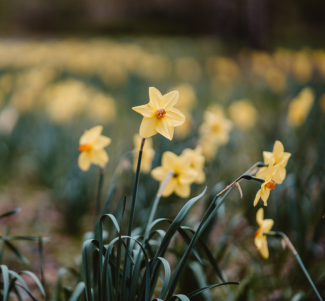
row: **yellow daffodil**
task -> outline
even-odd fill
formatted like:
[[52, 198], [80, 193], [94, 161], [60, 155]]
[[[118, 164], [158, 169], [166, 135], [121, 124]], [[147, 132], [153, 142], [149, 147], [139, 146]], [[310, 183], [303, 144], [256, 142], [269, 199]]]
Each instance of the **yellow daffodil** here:
[[217, 108], [213, 108], [207, 110], [204, 114], [204, 122], [201, 126], [199, 131], [202, 136], [208, 139], [214, 140], [220, 145], [226, 144], [229, 139], [229, 133], [232, 128], [232, 122], [224, 117], [223, 112]]
[[257, 211], [256, 218], [257, 222], [260, 228], [256, 231], [254, 241], [257, 248], [263, 258], [267, 259], [269, 256], [269, 252], [267, 243], [267, 239], [265, 233], [270, 231], [274, 223], [275, 222], [271, 219], [264, 219], [264, 212], [263, 208], [261, 208]]
[[278, 168], [282, 165], [283, 162], [280, 163], [276, 165], [274, 165], [275, 159], [271, 159], [271, 160], [268, 167], [263, 171], [262, 175], [259, 175], [265, 179], [264, 183], [261, 185], [261, 189], [257, 192], [254, 202], [254, 206], [256, 206], [261, 197], [264, 203], [264, 206], [267, 206], [267, 200], [270, 194], [270, 190], [275, 189], [275, 183], [277, 183], [281, 181], [281, 179], [278, 173], [277, 172]]
[[166, 197], [170, 195], [174, 192], [179, 196], [183, 198], [190, 196], [190, 185], [197, 179], [198, 175], [197, 171], [190, 166], [190, 161], [187, 156], [178, 156], [171, 152], [168, 151], [163, 154], [162, 159], [162, 166], [156, 168], [152, 170], [151, 174], [154, 179], [160, 182], [164, 180], [166, 175], [169, 171], [173, 171], [174, 173], [173, 177], [170, 180], [163, 191], [162, 196]]
[[178, 91], [172, 91], [167, 94], [163, 95], [154, 87], [149, 87], [149, 94], [150, 102], [145, 105], [134, 107], [132, 109], [144, 116], [140, 128], [140, 136], [143, 138], [147, 138], [159, 133], [168, 139], [172, 140], [174, 132], [174, 127], [179, 126], [184, 123], [185, 119], [185, 115], [173, 106], [178, 102], [179, 95]]
[[291, 126], [296, 127], [300, 125], [305, 121], [314, 102], [315, 96], [313, 89], [306, 87], [301, 91], [297, 97], [293, 99], [289, 105], [288, 113], [287, 118], [288, 121]]
[[200, 141], [199, 143], [202, 147], [202, 151], [203, 155], [207, 161], [211, 161], [215, 158], [218, 151], [218, 148], [219, 146], [217, 142], [211, 139], [206, 138], [208, 137], [203, 137]]
[[235, 125], [244, 130], [248, 130], [251, 129], [255, 125], [257, 117], [257, 112], [255, 108], [251, 103], [249, 100], [244, 99], [235, 102], [230, 105], [229, 109], [229, 113], [230, 117], [235, 124]]
[[204, 155], [203, 157], [202, 152], [202, 146], [198, 145], [194, 150], [190, 149], [184, 149], [182, 153], [182, 156], [186, 156], [189, 158], [190, 162], [190, 166], [197, 171], [197, 177], [195, 181], [195, 183], [202, 184], [205, 180], [205, 174], [203, 170], [205, 161]]
[[[152, 140], [151, 138], [147, 138], [145, 143], [144, 145], [141, 162], [141, 171], [144, 173], [149, 173], [151, 169], [152, 165], [153, 157], [154, 159], [155, 152], [152, 147]], [[135, 148], [134, 149], [134, 153], [133, 168], [134, 172], [136, 171], [139, 152], [140, 147], [142, 139], [140, 135], [136, 134], [133, 139]]]
[[84, 171], [88, 170], [91, 164], [95, 164], [97, 165], [104, 164], [108, 162], [109, 158], [104, 148], [111, 143], [111, 139], [105, 136], [101, 135], [103, 128], [102, 126], [95, 126], [89, 130], [84, 133], [81, 137], [79, 141], [79, 151], [82, 153], [79, 155], [78, 162], [79, 167]]
[[[274, 159], [274, 164], [277, 164], [281, 163], [278, 168], [277, 171], [277, 175], [274, 179], [276, 184], [280, 184], [282, 183], [286, 176], [286, 166], [291, 155], [290, 153], [286, 152], [284, 152], [284, 148], [283, 144], [279, 141], [277, 140], [274, 144], [273, 148], [273, 152], [268, 152], [264, 151], [263, 154], [264, 159], [264, 163], [270, 164], [271, 160]], [[256, 174], [258, 177], [265, 178], [264, 173], [266, 172], [267, 168], [266, 166], [265, 168], [261, 168], [257, 174]]]

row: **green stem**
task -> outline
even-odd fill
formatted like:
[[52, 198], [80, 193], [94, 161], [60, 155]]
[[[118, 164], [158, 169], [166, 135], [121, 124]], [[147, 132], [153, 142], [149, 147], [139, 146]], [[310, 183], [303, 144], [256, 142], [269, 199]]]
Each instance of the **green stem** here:
[[311, 278], [302, 261], [299, 255], [289, 239], [286, 235], [282, 232], [269, 231], [269, 232], [264, 233], [265, 235], [278, 238], [281, 238], [286, 245], [291, 251], [295, 257], [309, 282], [315, 293], [320, 301], [323, 301], [320, 295]]
[[[141, 144], [140, 146], [138, 159], [135, 178], [131, 205], [131, 209], [129, 222], [127, 236], [131, 237], [132, 230], [135, 211], [136, 200], [138, 185], [140, 172], [141, 162], [144, 144], [145, 142], [145, 138], [142, 138]], [[127, 256], [127, 252], [125, 252], [125, 257], [123, 270], [122, 287], [121, 291], [122, 293], [122, 300], [126, 300], [128, 299], [124, 297], [129, 293], [126, 290], [126, 278], [130, 268], [129, 257]], [[127, 238], [127, 249], [129, 249], [130, 245], [130, 240], [131, 239]]]
[[106, 165], [102, 164], [99, 167], [99, 179], [97, 192], [96, 207], [95, 221], [94, 222], [95, 228], [94, 230], [95, 234], [95, 238], [98, 237], [98, 224], [97, 222], [99, 217], [101, 204], [101, 198], [103, 182], [104, 178], [105, 166]]

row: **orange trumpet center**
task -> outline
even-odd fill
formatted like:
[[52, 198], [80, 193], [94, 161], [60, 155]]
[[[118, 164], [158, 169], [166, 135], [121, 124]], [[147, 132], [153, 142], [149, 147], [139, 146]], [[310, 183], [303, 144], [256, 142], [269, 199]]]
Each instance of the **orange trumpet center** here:
[[78, 150], [81, 152], [86, 152], [90, 151], [92, 147], [91, 144], [87, 143], [85, 144], [83, 144], [79, 146]]
[[156, 114], [157, 118], [161, 119], [161, 118], [165, 117], [166, 113], [167, 112], [163, 109], [158, 109], [155, 114]]
[[256, 230], [258, 231], [255, 232], [254, 238], [258, 236], [260, 234], [261, 230], [260, 228]]
[[272, 178], [270, 181], [266, 183], [265, 187], [269, 189], [275, 189], [275, 182]]

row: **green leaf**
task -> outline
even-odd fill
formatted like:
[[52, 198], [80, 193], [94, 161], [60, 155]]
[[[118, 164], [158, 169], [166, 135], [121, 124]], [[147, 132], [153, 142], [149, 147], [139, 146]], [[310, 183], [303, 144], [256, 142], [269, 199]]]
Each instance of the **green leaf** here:
[[167, 289], [168, 287], [169, 279], [170, 281], [171, 271], [170, 266], [167, 260], [161, 257], [158, 257], [158, 258], [163, 264], [165, 272], [165, 276], [163, 281], [163, 285], [160, 293], [159, 298], [164, 299], [168, 291]]
[[13, 244], [8, 241], [4, 239], [3, 242], [4, 240], [5, 245], [7, 245], [14, 254], [23, 262], [28, 265], [29, 263], [28, 259], [23, 256]]
[[182, 294], [178, 294], [178, 295], [171, 296], [173, 297], [169, 300], [177, 299], [177, 298], [181, 300], [182, 301], [190, 301], [190, 300], [187, 296]]
[[1, 215], [0, 214], [0, 219], [14, 214], [22, 210], [20, 209], [22, 208], [16, 208], [16, 209], [9, 211]]
[[[216, 260], [215, 260], [213, 255], [208, 247], [205, 243], [200, 237], [197, 242], [197, 244], [199, 243], [202, 248], [203, 251], [207, 257], [210, 263], [213, 267], [217, 275], [221, 281], [225, 282], [225, 280], [223, 276], [222, 271], [218, 265]], [[183, 227], [182, 225], [181, 229], [184, 230], [188, 230], [192, 232], [194, 235], [195, 231], [192, 228], [188, 227]]]
[[85, 289], [85, 285], [84, 282], [79, 282], [76, 287], [74, 291], [68, 301], [77, 301], [79, 297], [80, 297], [82, 293]]
[[3, 301], [6, 301], [8, 299], [9, 293], [9, 272], [7, 266], [3, 265], [0, 265], [0, 269], [3, 277], [3, 290], [2, 294], [3, 296]]
[[29, 271], [22, 271], [18, 273], [19, 275], [24, 274], [29, 275], [34, 281], [38, 287], [44, 297], [45, 298], [46, 298], [46, 294], [44, 289], [42, 285], [37, 276], [33, 273]]
[[194, 291], [187, 295], [188, 298], [191, 298], [209, 289], [216, 287], [227, 285], [239, 285], [239, 282], [224, 282], [226, 283], [216, 284], [212, 285], [201, 288]]

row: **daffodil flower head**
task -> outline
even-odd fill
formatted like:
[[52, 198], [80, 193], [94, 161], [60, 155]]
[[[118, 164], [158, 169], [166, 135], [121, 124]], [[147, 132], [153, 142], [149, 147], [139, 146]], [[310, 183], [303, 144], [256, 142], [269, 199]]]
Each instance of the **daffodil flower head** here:
[[267, 201], [270, 194], [270, 190], [275, 189], [275, 185], [277, 177], [278, 176], [277, 171], [280, 166], [283, 162], [280, 163], [276, 165], [274, 165], [275, 159], [271, 159], [271, 161], [268, 166], [264, 171], [262, 175], [259, 175], [266, 180], [262, 183], [261, 188], [257, 193], [254, 202], [254, 206], [256, 206], [261, 197], [264, 203], [264, 206], [267, 206]]
[[159, 133], [168, 139], [172, 140], [174, 133], [174, 128], [183, 124], [185, 120], [185, 115], [173, 106], [178, 102], [179, 95], [178, 91], [173, 91], [163, 95], [154, 87], [149, 87], [149, 94], [150, 102], [145, 105], [134, 107], [132, 109], [140, 114], [144, 117], [141, 124], [139, 133], [142, 138], [147, 138]]
[[[265, 151], [263, 152], [264, 162], [268, 164], [274, 159], [274, 164], [278, 164], [281, 163], [279, 166], [275, 175], [273, 175], [273, 178], [276, 184], [282, 184], [282, 183], [286, 176], [286, 166], [291, 155], [290, 153], [286, 152], [284, 152], [284, 148], [283, 144], [279, 141], [278, 140], [274, 143], [273, 152], [267, 152]], [[260, 169], [256, 176], [263, 178], [265, 178], [265, 173], [267, 169], [266, 167]]]
[[198, 145], [194, 150], [190, 149], [184, 149], [182, 153], [182, 156], [187, 156], [189, 161], [190, 161], [190, 166], [197, 171], [198, 174], [195, 183], [200, 184], [204, 182], [206, 177], [205, 176], [204, 170], [203, 170], [205, 162], [205, 158], [202, 154], [202, 146]]
[[165, 179], [167, 172], [174, 171], [173, 177], [169, 181], [162, 193], [162, 196], [166, 197], [170, 195], [174, 192], [180, 197], [185, 198], [190, 195], [190, 185], [196, 181], [198, 174], [196, 170], [190, 166], [190, 161], [187, 156], [182, 155], [178, 156], [171, 152], [168, 151], [163, 154], [162, 159], [162, 166], [156, 168], [151, 171], [151, 174], [154, 179], [161, 182]]
[[104, 149], [107, 146], [111, 143], [111, 139], [105, 136], [101, 135], [103, 128], [102, 126], [96, 126], [86, 131], [81, 137], [79, 141], [79, 150], [81, 153], [78, 159], [78, 164], [81, 170], [86, 171], [88, 170], [91, 164], [99, 165], [107, 163], [109, 159], [108, 155]]
[[269, 252], [268, 248], [266, 235], [263, 233], [269, 232], [273, 226], [274, 222], [272, 219], [264, 219], [264, 212], [263, 208], [261, 208], [257, 211], [256, 218], [257, 222], [259, 226], [259, 228], [256, 232], [254, 237], [254, 241], [257, 248], [263, 258], [267, 259], [269, 256]]

